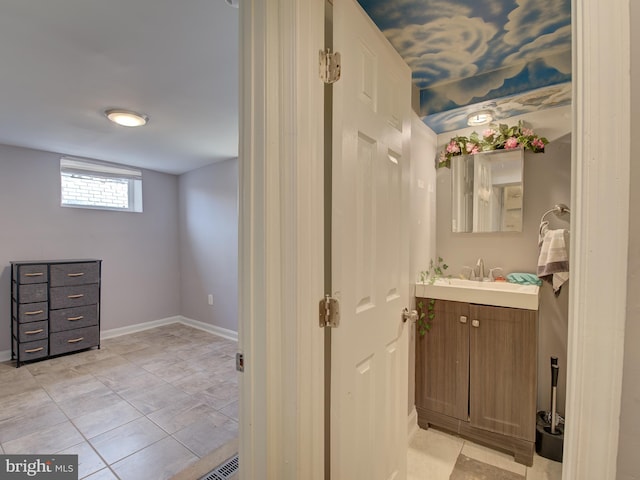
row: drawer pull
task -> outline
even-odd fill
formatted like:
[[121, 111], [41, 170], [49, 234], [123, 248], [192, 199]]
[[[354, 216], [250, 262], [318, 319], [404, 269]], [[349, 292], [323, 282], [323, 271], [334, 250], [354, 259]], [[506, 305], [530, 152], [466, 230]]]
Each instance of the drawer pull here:
[[27, 335], [31, 335], [40, 333], [44, 331], [44, 329], [39, 329], [35, 330], [27, 331], [24, 333]]
[[67, 276], [70, 277], [79, 277], [84, 275], [86, 273], [82, 272], [77, 272], [79, 273], [68, 273]]
[[37, 315], [45, 312], [42, 310], [36, 310], [38, 311], [33, 311], [25, 312], [25, 315]]
[[35, 353], [44, 350], [44, 347], [39, 347], [37, 348], [29, 349], [25, 350], [25, 353]]
[[78, 337], [80, 338], [72, 339], [68, 340], [67, 342], [71, 344], [73, 343], [77, 343], [85, 339], [83, 338], [85, 337]]
[[84, 294], [75, 294], [73, 295], [68, 295], [68, 298], [71, 299], [76, 299], [84, 297]]
[[26, 272], [25, 277], [37, 277], [42, 276], [45, 274], [42, 272], [38, 272], [34, 273], [27, 273]]
[[84, 316], [80, 315], [81, 316], [73, 317], [68, 317], [67, 320], [70, 321], [76, 321], [80, 320], [84, 318]]

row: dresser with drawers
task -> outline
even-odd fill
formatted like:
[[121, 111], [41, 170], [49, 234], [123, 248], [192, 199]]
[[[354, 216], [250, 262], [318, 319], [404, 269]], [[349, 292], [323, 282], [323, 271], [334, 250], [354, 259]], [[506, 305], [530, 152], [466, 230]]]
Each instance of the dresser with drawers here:
[[91, 259], [77, 260], [39, 261], [11, 261], [11, 316], [12, 358], [16, 360], [16, 367], [21, 366], [24, 362], [43, 359], [63, 354], [100, 346], [100, 304], [101, 260]]

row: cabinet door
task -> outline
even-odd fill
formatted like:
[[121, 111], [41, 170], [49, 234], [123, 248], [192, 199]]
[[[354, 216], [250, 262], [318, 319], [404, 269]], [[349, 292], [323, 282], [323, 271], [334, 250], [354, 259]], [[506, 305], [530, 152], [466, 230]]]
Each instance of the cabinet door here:
[[[436, 300], [434, 307], [435, 316], [431, 321], [431, 329], [422, 336], [418, 333], [416, 337], [416, 406], [467, 421], [468, 416], [469, 340], [468, 328], [469, 304], [450, 301]], [[418, 305], [422, 304], [421, 311], [427, 315], [428, 299], [418, 299]]]
[[473, 426], [494, 432], [525, 439], [531, 441], [535, 440], [536, 391], [536, 362], [537, 342], [536, 311], [476, 305], [470, 305], [470, 421]]

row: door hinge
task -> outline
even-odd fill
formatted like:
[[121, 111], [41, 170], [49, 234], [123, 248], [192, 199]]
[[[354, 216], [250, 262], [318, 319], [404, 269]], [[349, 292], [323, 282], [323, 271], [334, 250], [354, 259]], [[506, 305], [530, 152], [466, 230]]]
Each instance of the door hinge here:
[[237, 354], [236, 352], [236, 370], [239, 372], [244, 372], [244, 357], [243, 353], [238, 352]]
[[325, 83], [332, 84], [339, 80], [341, 75], [341, 71], [340, 52], [331, 52], [331, 48], [327, 48], [324, 50], [320, 50], [319, 55], [320, 78]]
[[319, 302], [319, 324], [321, 328], [328, 327], [335, 328], [339, 326], [340, 315], [339, 310], [339, 304], [337, 299], [333, 298], [329, 295], [327, 295]]

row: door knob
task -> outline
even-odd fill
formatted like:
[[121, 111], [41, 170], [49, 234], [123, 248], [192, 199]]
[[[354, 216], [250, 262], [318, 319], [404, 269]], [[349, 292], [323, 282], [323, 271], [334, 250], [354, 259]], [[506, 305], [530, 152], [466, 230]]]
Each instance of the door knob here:
[[417, 310], [413, 310], [409, 311], [407, 307], [405, 307], [402, 312], [402, 319], [405, 324], [409, 319], [412, 322], [416, 322], [418, 318], [418, 314]]
[[480, 324], [479, 320], [475, 319], [477, 320], [472, 320], [472, 326], [478, 328]]
[[461, 324], [466, 324], [468, 320], [467, 316], [460, 316], [459, 320]]

